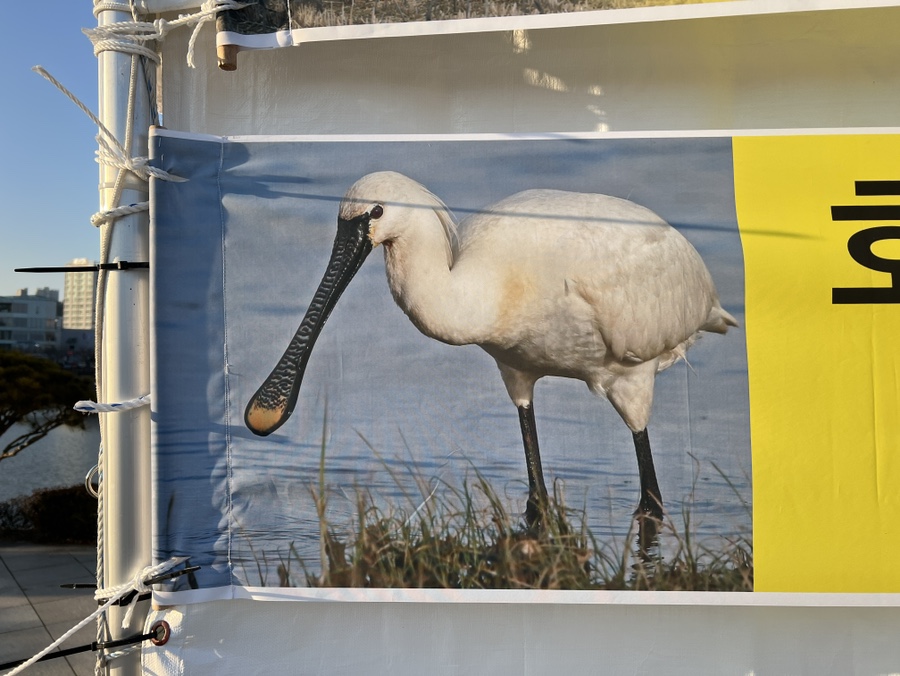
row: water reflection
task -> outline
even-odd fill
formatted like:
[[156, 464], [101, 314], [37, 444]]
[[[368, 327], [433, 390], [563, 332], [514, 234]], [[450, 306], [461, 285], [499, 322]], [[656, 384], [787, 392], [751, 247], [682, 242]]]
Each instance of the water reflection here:
[[660, 546], [660, 539], [661, 521], [648, 515], [638, 514], [634, 517], [637, 529], [633, 551], [633, 556], [636, 561], [644, 565], [649, 565], [661, 557]]
[[[44, 488], [79, 485], [83, 483], [86, 473], [96, 464], [100, 439], [99, 424], [95, 418], [85, 418], [85, 429], [61, 427], [50, 432], [47, 436], [15, 456], [0, 462], [0, 502], [31, 493], [36, 490]], [[23, 432], [24, 426], [16, 425], [0, 438], [0, 448]]]
[[[685, 541], [751, 539], [748, 477], [723, 477], [711, 463], [692, 461], [687, 491], [670, 491], [665, 523], [633, 517], [639, 496], [637, 471], [630, 453], [622, 452], [625, 462], [618, 463], [604, 456], [592, 464], [573, 458], [547, 469], [554, 479], [555, 492], [574, 515], [572, 522], [577, 525], [582, 513], [599, 549], [629, 553], [634, 564], [648, 570], [683, 553]], [[489, 501], [476, 487], [481, 478], [492, 487], [514, 525], [523, 522], [527, 493], [523, 459], [519, 453], [506, 453], [477, 466], [460, 452], [418, 461], [406, 454], [377, 457], [368, 448], [365, 452], [327, 456], [325, 476], [326, 519], [329, 526], [344, 542], [358, 534], [360, 494], [366, 496], [383, 514], [413, 516], [419, 509], [435, 503], [446, 504], [466, 492], [477, 508], [486, 509]], [[321, 570], [320, 527], [315, 496], [319, 491], [317, 468], [310, 464], [306, 469], [296, 464], [290, 471], [244, 477], [247, 482], [235, 481], [235, 514], [239, 535], [233, 544], [232, 555], [246, 584], [278, 585], [277, 563], [291, 558], [295, 572], [301, 566], [311, 575]], [[276, 503], [278, 511], [266, 510], [266, 519], [259, 519], [259, 509]], [[292, 575], [293, 584], [304, 584], [302, 575]]]

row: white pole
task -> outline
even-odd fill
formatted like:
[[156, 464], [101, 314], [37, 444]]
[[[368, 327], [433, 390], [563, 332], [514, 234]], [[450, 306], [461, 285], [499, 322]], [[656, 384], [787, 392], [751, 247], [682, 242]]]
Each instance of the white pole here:
[[[126, 582], [151, 562], [150, 423], [149, 406], [130, 411], [102, 414], [104, 451], [103, 458], [103, 535], [104, 587], [109, 587]], [[119, 402], [149, 393], [149, 274], [146, 269], [108, 272], [104, 305], [100, 393], [101, 401]], [[133, 56], [119, 52], [105, 51], [99, 54], [99, 118], [122, 144], [126, 144], [129, 110], [133, 111], [133, 137], [127, 151], [133, 156], [145, 156], [147, 152], [147, 132], [150, 125], [150, 110], [143, 72], [139, 65], [134, 105], [129, 105]], [[124, 217], [102, 227], [112, 229], [107, 261], [149, 261], [149, 219], [145, 212]], [[112, 639], [137, 633], [142, 629], [146, 608], [138, 607], [128, 628], [120, 627], [126, 608], [117, 608], [109, 614], [109, 628]], [[101, 164], [99, 192], [101, 211], [114, 207], [117, 168]], [[148, 199], [148, 188], [145, 182], [128, 173], [118, 205], [134, 204]], [[140, 674], [140, 653], [133, 653], [110, 663], [108, 673], [123, 674]], [[98, 16], [99, 26], [133, 19], [129, 13], [104, 9]]]

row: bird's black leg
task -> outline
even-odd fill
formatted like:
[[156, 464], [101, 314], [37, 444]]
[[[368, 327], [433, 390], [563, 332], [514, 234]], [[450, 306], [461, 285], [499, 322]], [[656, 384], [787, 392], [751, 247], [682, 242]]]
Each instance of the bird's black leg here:
[[527, 525], [532, 528], [540, 526], [549, 503], [548, 495], [543, 477], [533, 406], [529, 404], [518, 407], [519, 417], [523, 440], [528, 475], [529, 491], [525, 516]]
[[652, 457], [648, 434], [646, 428], [638, 432], [633, 433], [634, 442], [637, 458], [640, 480], [641, 497], [637, 513], [638, 516], [648, 516], [661, 521], [663, 516], [661, 493], [658, 484]]
[[639, 470], [641, 493], [640, 503], [635, 513], [638, 527], [637, 542], [637, 555], [646, 563], [652, 560], [657, 552], [659, 541], [659, 531], [663, 516], [661, 492], [660, 492], [653, 463], [647, 430], [646, 428], [633, 434]]

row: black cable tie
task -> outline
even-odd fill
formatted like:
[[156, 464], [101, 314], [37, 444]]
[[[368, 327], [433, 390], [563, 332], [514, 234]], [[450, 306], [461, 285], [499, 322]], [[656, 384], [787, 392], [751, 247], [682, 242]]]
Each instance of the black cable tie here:
[[[132, 590], [119, 599], [111, 603], [112, 606], [126, 606], [133, 602], [139, 602], [149, 600], [152, 596], [151, 592], [146, 592], [138, 594], [138, 591]], [[108, 601], [103, 599], [98, 599], [98, 605], [103, 605]]]
[[[119, 639], [101, 642], [95, 641], [89, 644], [71, 648], [58, 650], [42, 657], [35, 662], [48, 661], [84, 652], [104, 650], [121, 647], [149, 640], [159, 640], [164, 628], [154, 625], [153, 631]], [[15, 668], [28, 661], [30, 658], [0, 664], [0, 670]]]
[[[167, 572], [144, 581], [144, 585], [151, 585], [181, 576], [186, 574], [190, 574], [200, 569], [200, 566], [188, 566], [180, 570]], [[111, 605], [126, 606], [133, 602], [140, 602], [145, 600], [149, 600], [152, 596], [150, 592], [146, 592], [139, 594], [136, 590], [132, 590], [119, 599], [113, 602]], [[98, 605], [102, 605], [108, 601], [104, 599], [98, 599]]]
[[144, 585], [151, 585], [187, 574], [200, 570], [201, 566], [197, 565], [192, 566], [186, 566], [185, 568], [175, 571], [168, 572], [144, 581]]
[[119, 261], [114, 263], [108, 263], [92, 265], [74, 265], [50, 267], [38, 267], [20, 268], [14, 269], [15, 272], [34, 273], [54, 273], [77, 272], [117, 271], [136, 269], [149, 269], [149, 262], [139, 262]]

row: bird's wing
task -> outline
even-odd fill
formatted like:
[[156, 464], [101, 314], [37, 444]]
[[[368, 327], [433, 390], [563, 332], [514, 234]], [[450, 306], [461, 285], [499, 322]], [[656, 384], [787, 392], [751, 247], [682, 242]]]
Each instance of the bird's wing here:
[[596, 327], [612, 356], [619, 361], [643, 362], [678, 349], [693, 338], [708, 320], [712, 307], [719, 305], [711, 278], [698, 253], [676, 230], [667, 227], [643, 234], [631, 233], [631, 237], [609, 243], [599, 265], [573, 279], [575, 289], [592, 309]]
[[699, 254], [683, 236], [652, 211], [629, 201], [605, 195], [546, 190], [531, 190], [513, 195], [467, 221], [460, 258], [491, 267], [506, 265], [514, 276], [539, 280], [536, 284], [554, 298], [554, 289], [574, 290], [588, 305], [596, 327], [611, 356], [622, 362], [644, 362], [686, 347], [699, 330], [706, 330], [718, 301], [713, 282]]

